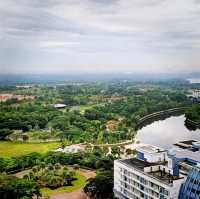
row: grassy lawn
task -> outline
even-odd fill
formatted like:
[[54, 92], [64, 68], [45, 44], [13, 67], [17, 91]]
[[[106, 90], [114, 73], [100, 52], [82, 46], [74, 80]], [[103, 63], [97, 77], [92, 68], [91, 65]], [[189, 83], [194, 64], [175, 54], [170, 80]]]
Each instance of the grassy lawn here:
[[81, 176], [78, 172], [76, 172], [76, 176], [74, 176], [78, 179], [74, 181], [73, 182], [73, 186], [66, 186], [62, 187], [52, 190], [48, 188], [42, 188], [41, 191], [43, 196], [49, 196], [61, 193], [67, 192], [71, 192], [79, 189], [85, 186], [86, 182], [86, 176], [85, 178], [82, 174]]
[[84, 114], [86, 110], [91, 109], [96, 106], [102, 105], [100, 104], [91, 104], [89, 105], [85, 105], [75, 106], [71, 107], [70, 111], [76, 110], [80, 111], [81, 114]]
[[61, 145], [60, 144], [59, 142], [43, 143], [25, 143], [4, 141], [0, 141], [0, 157], [14, 157], [28, 154], [33, 152], [37, 152], [44, 153], [57, 148]]

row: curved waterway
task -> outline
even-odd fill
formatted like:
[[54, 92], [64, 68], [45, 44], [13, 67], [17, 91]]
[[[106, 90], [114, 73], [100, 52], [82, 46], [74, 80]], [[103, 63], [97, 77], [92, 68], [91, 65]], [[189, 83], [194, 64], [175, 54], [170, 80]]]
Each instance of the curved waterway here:
[[163, 147], [163, 148], [167, 149], [171, 148], [174, 143], [185, 140], [200, 140], [200, 129], [192, 130], [186, 127], [185, 122], [186, 119], [184, 114], [179, 116], [172, 116], [163, 120], [162, 120], [155, 121], [143, 127], [137, 131], [136, 139], [143, 143], [150, 144], [157, 146]]

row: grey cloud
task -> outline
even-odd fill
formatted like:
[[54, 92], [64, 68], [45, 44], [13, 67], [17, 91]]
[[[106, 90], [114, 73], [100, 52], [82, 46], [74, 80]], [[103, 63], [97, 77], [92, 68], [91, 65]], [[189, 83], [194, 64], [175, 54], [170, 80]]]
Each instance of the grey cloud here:
[[[88, 70], [105, 66], [111, 70], [144, 71], [148, 68], [160, 72], [168, 70], [169, 65], [176, 65], [177, 71], [186, 70], [186, 66], [191, 65], [190, 70], [197, 70], [198, 60], [198, 56], [200, 49], [200, 30], [199, 26], [200, 18], [199, 6], [197, 1], [179, 0], [96, 0], [47, 0], [43, 1], [39, 0], [7, 0], [0, 2], [0, 39], [1, 43], [0, 50], [0, 73], [5, 72], [5, 64], [7, 67], [6, 72], [17, 72], [26, 72], [35, 70], [42, 71], [48, 70], [48, 65], [52, 69], [53, 66], [60, 65], [55, 68], [59, 71], [70, 71], [72, 66], [74, 70], [80, 71], [85, 65]], [[106, 69], [102, 67], [102, 72]], [[28, 69], [25, 65], [29, 65]]]

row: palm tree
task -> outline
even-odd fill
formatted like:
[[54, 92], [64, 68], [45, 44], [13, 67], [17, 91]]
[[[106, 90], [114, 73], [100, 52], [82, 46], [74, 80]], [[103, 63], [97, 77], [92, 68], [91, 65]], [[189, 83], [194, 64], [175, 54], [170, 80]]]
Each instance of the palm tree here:
[[54, 168], [52, 164], [48, 164], [48, 170], [54, 170]]
[[56, 188], [62, 186], [63, 186], [64, 182], [62, 178], [58, 176], [53, 176], [50, 180], [48, 184], [50, 186], [48, 187]]
[[36, 174], [38, 170], [38, 168], [37, 167], [33, 167], [32, 169], [33, 173], [35, 173]]
[[43, 170], [44, 170], [46, 166], [45, 162], [41, 162], [40, 165], [40, 166], [43, 172]]
[[57, 170], [61, 169], [61, 165], [58, 163], [55, 164], [55, 169], [57, 169]]

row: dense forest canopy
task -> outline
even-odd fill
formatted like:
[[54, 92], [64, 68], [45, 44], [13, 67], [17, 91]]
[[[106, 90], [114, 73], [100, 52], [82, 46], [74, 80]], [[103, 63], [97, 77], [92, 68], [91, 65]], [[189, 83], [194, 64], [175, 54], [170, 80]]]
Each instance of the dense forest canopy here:
[[[168, 84], [164, 86], [157, 84], [150, 84], [127, 82], [116, 82], [106, 83], [78, 83], [62, 85], [48, 86], [34, 86], [28, 89], [18, 88], [15, 89], [7, 87], [7, 93], [36, 96], [34, 100], [25, 100], [19, 102], [15, 100], [9, 100], [0, 103], [0, 139], [7, 139], [9, 134], [14, 135], [9, 137], [15, 139], [20, 136], [26, 140], [33, 139], [43, 139], [44, 141], [50, 139], [61, 140], [66, 139], [74, 143], [84, 142], [99, 143], [112, 143], [129, 139], [133, 136], [135, 125], [140, 118], [148, 114], [158, 111], [176, 107], [184, 106], [188, 103], [184, 91], [180, 91], [176, 88], [170, 89]], [[53, 107], [57, 103], [61, 103], [66, 104], [66, 108], [59, 110]], [[116, 127], [112, 129], [108, 127], [111, 120]], [[17, 130], [22, 132], [17, 134]], [[5, 94], [5, 91], [0, 92]]]

